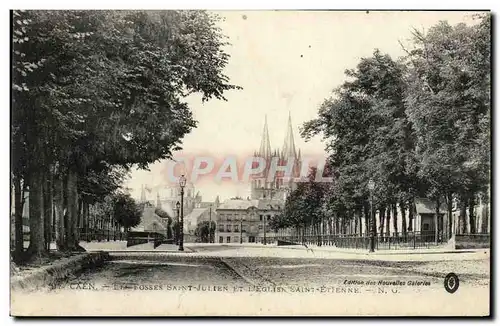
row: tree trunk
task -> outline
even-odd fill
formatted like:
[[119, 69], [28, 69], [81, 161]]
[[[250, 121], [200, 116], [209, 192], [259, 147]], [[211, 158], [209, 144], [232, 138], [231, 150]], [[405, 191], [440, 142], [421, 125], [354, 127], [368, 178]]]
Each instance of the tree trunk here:
[[394, 233], [397, 237], [398, 233], [398, 225], [397, 210], [397, 206], [395, 202], [392, 206], [393, 216], [393, 221]]
[[38, 171], [33, 171], [33, 172], [30, 178], [30, 182], [29, 191], [30, 189], [29, 207], [30, 241], [28, 252], [30, 256], [40, 257], [46, 255], [44, 236], [44, 221], [43, 198], [43, 179], [42, 174]]
[[447, 233], [447, 237], [449, 240], [452, 236], [453, 232], [453, 216], [452, 212], [453, 206], [453, 194], [450, 192], [449, 192], [446, 197], [447, 205], [447, 216], [448, 224]]
[[480, 232], [483, 234], [489, 233], [488, 232], [489, 214], [488, 210], [488, 206], [483, 196], [483, 198], [481, 202], [481, 228]]
[[358, 218], [359, 232], [359, 236], [362, 236], [363, 232], [362, 234], [363, 229], [362, 218], [362, 210], [358, 210]]
[[466, 202], [465, 198], [462, 197], [460, 200], [460, 204], [459, 227], [460, 227], [459, 230], [460, 234], [466, 234], [467, 232], [466, 213]]
[[87, 203], [83, 202], [82, 205], [83, 205], [82, 210], [82, 229], [84, 230], [85, 236], [84, 240], [88, 240], [88, 222], [89, 206]]
[[438, 240], [439, 233], [439, 221], [440, 207], [440, 203], [439, 196], [437, 196], [435, 202], [436, 207], [435, 208], [435, 243], [437, 246], [439, 239]]
[[55, 231], [56, 245], [58, 250], [62, 251], [66, 250], [65, 243], [65, 238], [64, 215], [64, 184], [62, 176], [59, 174], [57, 174], [54, 179], [54, 198], [55, 220]]
[[413, 231], [414, 219], [414, 204], [412, 199], [410, 199], [408, 205], [409, 203], [408, 212], [408, 218], [409, 220], [408, 231], [412, 232]]
[[358, 227], [360, 227], [360, 225], [358, 225], [359, 217], [358, 219], [359, 213], [356, 209], [354, 212], [354, 230], [353, 234], [356, 235], [358, 234]]
[[405, 205], [403, 200], [401, 200], [400, 203], [401, 218], [402, 224], [402, 231], [403, 237], [406, 241], [407, 236], [407, 232], [406, 215], [406, 210]]
[[369, 236], [370, 232], [370, 209], [369, 204], [366, 200], [363, 205], [364, 216], [365, 222], [365, 235], [368, 236]]
[[476, 221], [474, 209], [475, 203], [474, 196], [471, 196], [469, 200], [469, 216], [470, 232], [471, 234], [475, 234], [476, 232]]
[[77, 230], [80, 230], [83, 225], [83, 220], [84, 216], [83, 207], [84, 207], [82, 198], [80, 196], [78, 199], [78, 212], [77, 217], [78, 215], [77, 225], [76, 223]]
[[386, 237], [389, 238], [390, 238], [390, 229], [391, 213], [390, 204], [387, 208], [386, 215]]
[[383, 237], [384, 231], [383, 229], [385, 224], [386, 210], [385, 206], [382, 206], [379, 210], [380, 214], [379, 215], [379, 234], [380, 234], [382, 239], [380, 240], [384, 241]]
[[77, 234], [78, 210], [77, 180], [77, 176], [76, 172], [70, 169], [68, 172], [67, 185], [66, 184], [67, 200], [67, 214], [68, 218], [66, 244], [67, 248], [72, 251], [76, 249], [77, 241]]
[[21, 179], [18, 177], [14, 177], [14, 240], [14, 256], [15, 260], [21, 259], [21, 255], [24, 251], [24, 246], [23, 223], [23, 212], [25, 200], [24, 197], [25, 196], [26, 184], [24, 180], [21, 187]]
[[44, 188], [44, 235], [46, 248], [49, 252], [50, 248], [50, 245], [52, 241], [52, 229], [53, 207], [53, 199], [52, 182], [53, 184], [52, 177], [52, 172], [50, 168], [48, 168], [46, 176], [45, 174], [45, 179], [43, 184]]

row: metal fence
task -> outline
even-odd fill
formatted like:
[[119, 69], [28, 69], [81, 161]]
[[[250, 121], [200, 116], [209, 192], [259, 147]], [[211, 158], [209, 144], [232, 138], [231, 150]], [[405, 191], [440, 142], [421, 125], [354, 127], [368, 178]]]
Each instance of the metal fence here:
[[[442, 233], [438, 233], [437, 242], [435, 232], [411, 232], [401, 233], [394, 233], [389, 236], [383, 235], [377, 235], [375, 238], [375, 250], [393, 250], [416, 249], [431, 248], [442, 245], [448, 242], [448, 237]], [[360, 249], [364, 249], [368, 250], [370, 247], [370, 236], [365, 234], [361, 235], [328, 235], [284, 236], [268, 237], [265, 239], [266, 244], [275, 244], [278, 240], [282, 242], [300, 244], [323, 246], [334, 246], [339, 248]], [[259, 238], [257, 242], [264, 242], [264, 238]]]
[[491, 248], [491, 235], [482, 233], [480, 234], [457, 234], [455, 237], [455, 245], [457, 249], [468, 249]]
[[110, 229], [109, 230], [101, 229], [92, 230], [91, 228], [86, 230], [80, 230], [80, 240], [89, 242], [96, 241], [100, 242], [103, 241], [122, 241], [126, 240], [127, 236], [127, 232], [123, 232]]

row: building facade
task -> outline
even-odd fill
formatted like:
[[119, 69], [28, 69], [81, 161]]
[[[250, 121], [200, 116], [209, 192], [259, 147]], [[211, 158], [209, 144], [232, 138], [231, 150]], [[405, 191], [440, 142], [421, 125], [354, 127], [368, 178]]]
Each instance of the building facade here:
[[[184, 233], [187, 234], [194, 235], [196, 230], [198, 226], [201, 222], [207, 222], [211, 221], [216, 223], [217, 219], [217, 212], [216, 214], [218, 204], [214, 203], [214, 204], [206, 206], [194, 208], [193, 211], [184, 217]], [[218, 200], [215, 201], [218, 202]]]
[[[172, 218], [177, 218], [176, 202], [181, 202], [181, 196], [180, 187], [177, 185], [171, 185], [161, 186], [156, 188], [156, 198], [154, 192], [146, 185], [142, 185], [140, 202], [142, 203], [147, 202], [152, 205], [163, 210]], [[203, 202], [201, 194], [199, 192], [195, 192], [195, 188], [192, 182], [187, 182], [184, 189], [183, 204], [183, 212], [185, 217], [189, 215], [196, 208], [207, 208], [211, 205], [218, 205], [218, 196], [215, 202]]]
[[271, 218], [282, 211], [283, 200], [275, 199], [229, 199], [221, 204], [217, 210], [217, 223], [215, 241], [219, 243], [263, 243], [265, 238], [274, 238], [276, 235], [269, 225]]
[[[300, 166], [301, 154], [299, 149], [297, 152], [294, 140], [291, 117], [289, 114], [283, 148], [272, 150], [269, 135], [267, 117], [265, 119], [263, 131], [259, 150], [254, 153], [255, 157], [263, 158], [266, 164], [265, 168], [262, 173], [253, 176], [250, 185], [250, 197], [246, 199], [236, 198], [230, 199], [222, 203], [217, 209], [216, 243], [261, 243], [276, 236], [275, 232], [269, 227], [269, 223], [273, 216], [281, 213], [287, 196], [296, 186], [294, 179], [300, 177]], [[290, 173], [273, 169], [273, 164], [280, 167], [287, 166]], [[268, 180], [269, 174], [273, 175], [272, 181]]]

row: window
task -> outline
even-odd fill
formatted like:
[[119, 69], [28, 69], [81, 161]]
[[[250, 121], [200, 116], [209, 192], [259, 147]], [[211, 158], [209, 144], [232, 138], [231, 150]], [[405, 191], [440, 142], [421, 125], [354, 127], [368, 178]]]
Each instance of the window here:
[[254, 243], [255, 241], [255, 237], [254, 236], [250, 236], [249, 238], [249, 242]]
[[237, 242], [239, 242], [239, 238], [237, 235], [235, 238], [234, 236], [234, 241]]
[[234, 225], [234, 232], [239, 232], [239, 225], [235, 224], [237, 225]]
[[246, 231], [247, 229], [247, 225], [246, 224], [242, 224], [242, 232], [248, 232]]
[[227, 217], [227, 221], [231, 221], [232, 219], [231, 215], [228, 214]]
[[219, 243], [223, 243], [223, 238], [221, 235], [219, 238]]
[[231, 238], [229, 235], [226, 240], [228, 240], [225, 242], [230, 243], [231, 242]]
[[223, 224], [219, 224], [219, 229], [218, 227], [219, 232], [224, 232], [224, 225]]
[[226, 232], [231, 232], [231, 226], [229, 223], [226, 227]]
[[262, 224], [259, 224], [258, 229], [261, 230], [262, 230], [263, 227]]
[[263, 219], [263, 215], [259, 215], [260, 219], [261, 222]]

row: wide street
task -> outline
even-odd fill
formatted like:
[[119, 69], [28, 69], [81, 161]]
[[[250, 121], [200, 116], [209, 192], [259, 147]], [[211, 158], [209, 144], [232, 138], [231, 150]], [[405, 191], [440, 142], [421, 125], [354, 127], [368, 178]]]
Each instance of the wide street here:
[[[369, 314], [440, 315], [488, 314], [489, 305], [489, 278], [490, 272], [489, 249], [458, 253], [435, 252], [406, 254], [390, 252], [372, 254], [331, 250], [253, 246], [206, 244], [185, 244], [186, 251], [180, 254], [175, 246], [163, 245], [155, 249], [149, 244], [127, 248], [121, 243], [94, 243], [82, 245], [91, 251], [107, 250], [111, 258], [101, 266], [72, 277], [54, 287], [42, 291], [16, 292], [11, 293], [13, 302], [23, 302], [16, 311], [21, 314], [58, 315], [72, 315], [76, 307], [87, 315], [100, 315], [133, 316], [145, 314], [152, 316], [179, 315], [296, 315]], [[448, 293], [444, 287], [444, 276], [451, 272], [457, 273], [461, 285], [455, 293]]]
[[351, 253], [290, 248], [207, 244], [186, 245], [186, 253], [176, 252], [174, 245], [163, 249], [143, 251], [135, 250], [133, 246], [127, 250], [110, 250], [111, 259], [103, 266], [72, 279], [59, 287], [75, 287], [79, 284], [90, 284], [97, 289], [108, 290], [199, 290], [204, 291], [214, 286], [227, 286], [229, 290], [239, 286], [249, 291], [261, 288], [265, 290], [276, 287], [284, 291], [295, 291], [302, 288], [306, 291], [321, 291], [321, 287], [328, 287], [361, 285], [365, 288], [371, 283], [376, 286], [393, 282], [406, 283], [402, 290], [408, 290], [413, 282], [425, 288], [441, 288], [444, 292], [443, 281], [445, 276], [452, 272], [458, 275], [462, 286], [488, 286], [490, 273], [489, 252], [437, 253], [406, 255], [391, 253], [375, 255], [366, 255], [362, 253]]

